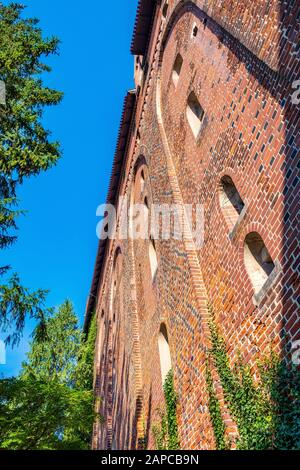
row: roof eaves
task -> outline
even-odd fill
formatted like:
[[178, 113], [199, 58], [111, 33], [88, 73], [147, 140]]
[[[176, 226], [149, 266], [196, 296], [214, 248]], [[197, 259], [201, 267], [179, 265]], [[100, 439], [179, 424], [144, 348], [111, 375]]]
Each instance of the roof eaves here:
[[[107, 204], [115, 204], [119, 186], [122, 168], [126, 154], [127, 147], [130, 135], [131, 125], [132, 125], [135, 108], [136, 98], [136, 94], [135, 90], [130, 90], [125, 97], [121, 121], [114, 158], [107, 199]], [[88, 330], [93, 310], [94, 310], [95, 306], [99, 283], [101, 276], [107, 245], [107, 239], [101, 239], [99, 242], [96, 260], [90, 292], [86, 308], [84, 324], [84, 332], [86, 333]]]
[[134, 55], [141, 55], [145, 56], [147, 52], [150, 34], [151, 33], [156, 4], [156, 0], [139, 0], [135, 22], [132, 41], [131, 46], [131, 53]]

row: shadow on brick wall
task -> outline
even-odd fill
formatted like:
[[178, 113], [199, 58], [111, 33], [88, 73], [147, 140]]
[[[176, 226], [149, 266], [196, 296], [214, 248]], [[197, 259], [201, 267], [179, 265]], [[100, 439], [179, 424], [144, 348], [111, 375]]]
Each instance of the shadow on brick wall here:
[[300, 237], [300, 167], [299, 150], [300, 138], [299, 131], [300, 103], [293, 102], [293, 96], [295, 92], [293, 85], [295, 81], [300, 79], [300, 49], [299, 36], [300, 0], [288, 1], [280, 0], [281, 18], [280, 63], [280, 75], [285, 77], [288, 88], [281, 93], [281, 105], [284, 112], [285, 128], [285, 142], [280, 151], [284, 156], [283, 170], [284, 174], [284, 206], [283, 229], [283, 260], [282, 264], [283, 274], [283, 286], [282, 295], [283, 303], [282, 350], [288, 350], [290, 356], [296, 341], [300, 339], [300, 249], [299, 245]]

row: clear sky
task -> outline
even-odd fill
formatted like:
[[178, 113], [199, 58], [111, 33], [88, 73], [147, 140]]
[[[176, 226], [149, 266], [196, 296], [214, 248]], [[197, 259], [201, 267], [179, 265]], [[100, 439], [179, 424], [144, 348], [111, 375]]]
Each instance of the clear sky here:
[[[61, 39], [60, 55], [48, 61], [53, 68], [52, 73], [45, 77], [47, 85], [63, 91], [65, 95], [62, 104], [46, 111], [44, 125], [53, 132], [53, 137], [61, 142], [63, 157], [55, 168], [35, 178], [29, 179], [19, 191], [22, 208], [28, 211], [27, 215], [19, 220], [19, 240], [15, 246], [1, 253], [1, 264], [9, 264], [20, 274], [23, 284], [34, 289], [39, 288], [49, 289], [48, 306], [57, 306], [67, 298], [72, 299], [76, 311], [82, 321], [92, 277], [98, 241], [96, 237], [96, 207], [105, 201], [120, 121], [124, 96], [127, 90], [133, 88], [133, 59], [129, 52], [138, 0], [119, 0], [105, 2], [101, 0], [22, 0], [27, 6], [26, 15], [39, 18], [45, 35], [55, 35]], [[29, 333], [34, 325], [28, 323], [24, 337], [19, 347], [13, 351], [7, 350], [7, 366], [0, 366], [0, 374], [13, 375], [17, 372], [28, 348]]]

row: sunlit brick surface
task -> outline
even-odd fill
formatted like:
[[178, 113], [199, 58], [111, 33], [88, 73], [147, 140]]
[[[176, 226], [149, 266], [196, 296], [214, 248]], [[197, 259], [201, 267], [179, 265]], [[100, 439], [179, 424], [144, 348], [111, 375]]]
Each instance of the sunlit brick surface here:
[[[299, 0], [279, 1], [213, 0], [186, 2], [170, 0], [166, 20], [157, 6], [147, 53], [148, 71], [141, 84], [121, 176], [118, 196], [127, 196], [129, 200], [142, 203], [146, 195], [149, 204], [202, 203], [205, 211], [205, 233], [203, 249], [177, 240], [157, 241], [158, 270], [153, 281], [149, 258], [149, 241], [112, 240], [107, 245], [97, 294], [98, 340], [95, 363], [96, 379], [95, 385], [96, 395], [102, 399], [100, 410], [106, 420], [102, 426], [95, 426], [93, 448], [135, 449], [141, 446], [144, 439], [150, 449], [154, 447], [152, 430], [164, 401], [162, 389], [158, 337], [161, 323], [167, 326], [176, 389], [179, 397], [178, 417], [181, 446], [185, 449], [214, 449], [215, 445], [208, 412], [205, 376], [205, 349], [209, 344], [207, 303], [212, 306], [232, 360], [240, 349], [245, 360], [251, 364], [272, 346], [284, 354], [300, 336], [299, 231], [300, 178], [299, 173], [299, 106], [292, 103], [293, 83], [300, 78], [299, 53]], [[244, 240], [251, 231], [259, 234], [277, 268], [277, 276], [254, 298], [254, 288], [244, 262]], [[245, 205], [242, 216], [232, 225], [226, 219], [220, 203], [221, 178], [229, 175]], [[187, 118], [187, 101], [193, 91], [204, 111], [199, 135], [195, 137]], [[172, 79], [174, 62], [179, 53], [183, 60], [177, 80]], [[234, 431], [234, 425], [223, 406], [228, 433]], [[196, 23], [197, 35], [192, 34]]]

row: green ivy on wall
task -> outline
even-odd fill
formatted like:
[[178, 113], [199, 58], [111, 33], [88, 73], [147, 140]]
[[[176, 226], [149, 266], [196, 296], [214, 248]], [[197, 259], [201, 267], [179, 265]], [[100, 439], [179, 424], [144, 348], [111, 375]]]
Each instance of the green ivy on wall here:
[[[210, 328], [212, 345], [209, 355], [218, 372], [223, 389], [225, 400], [232, 417], [237, 425], [238, 431], [237, 449], [244, 450], [287, 449], [293, 450], [300, 449], [300, 373], [296, 366], [289, 364], [272, 353], [257, 363], [258, 377], [255, 381], [249, 366], [243, 362], [240, 353], [234, 365], [230, 366], [226, 345], [215, 323], [213, 312], [211, 312]], [[225, 437], [225, 427], [222, 423], [221, 411], [214, 389], [211, 374], [208, 367], [206, 377], [209, 398], [209, 409], [218, 449], [224, 449], [227, 445]]]
[[214, 432], [217, 450], [225, 450], [229, 448], [226, 442], [225, 435], [225, 425], [222, 418], [221, 409], [214, 387], [212, 375], [209, 367], [209, 363], [207, 360], [206, 367], [206, 377], [207, 389], [209, 397], [209, 401], [208, 406], [210, 414]]
[[160, 411], [160, 423], [153, 427], [153, 432], [155, 440], [156, 446], [156, 450], [179, 450], [180, 448], [176, 410], [177, 410], [177, 395], [174, 388], [174, 379], [173, 372], [171, 369], [167, 376], [163, 387], [165, 399], [166, 407], [166, 412]]

